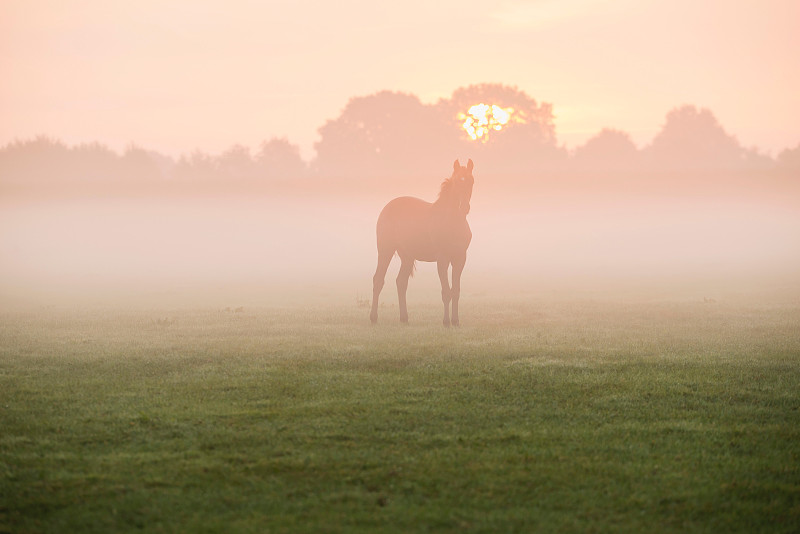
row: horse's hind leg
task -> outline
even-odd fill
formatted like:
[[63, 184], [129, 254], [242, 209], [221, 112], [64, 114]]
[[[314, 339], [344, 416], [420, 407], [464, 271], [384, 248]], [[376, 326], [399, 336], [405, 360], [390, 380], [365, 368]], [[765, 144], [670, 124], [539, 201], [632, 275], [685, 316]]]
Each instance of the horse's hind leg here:
[[377, 268], [373, 277], [373, 296], [371, 306], [370, 319], [373, 324], [377, 323], [378, 313], [378, 308], [379, 296], [384, 284], [385, 276], [390, 263], [393, 256], [394, 252], [379, 251]]
[[448, 269], [450, 265], [450, 260], [439, 260], [437, 263], [437, 267], [442, 289], [441, 293], [444, 309], [443, 326], [450, 326], [450, 318], [449, 311], [451, 299], [451, 290], [448, 279]]
[[400, 321], [404, 323], [408, 323], [408, 317], [406, 300], [406, 296], [409, 278], [413, 270], [415, 260], [401, 257], [401, 265], [399, 273], [396, 280], [397, 285], [399, 309], [400, 311]]

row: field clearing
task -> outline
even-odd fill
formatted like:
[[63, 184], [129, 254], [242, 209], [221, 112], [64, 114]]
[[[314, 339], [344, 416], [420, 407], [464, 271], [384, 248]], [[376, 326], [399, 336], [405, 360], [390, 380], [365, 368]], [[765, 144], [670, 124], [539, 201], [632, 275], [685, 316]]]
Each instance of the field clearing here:
[[592, 532], [796, 532], [800, 523], [800, 302], [795, 298], [760, 300], [515, 299], [501, 300], [473, 296], [463, 303], [462, 328], [441, 328], [439, 306], [431, 301], [411, 304], [411, 326], [398, 325], [395, 307], [382, 308], [379, 326], [369, 327], [366, 308], [340, 304], [232, 309], [57, 309], [2, 312], [0, 320], [0, 532], [134, 531], [261, 532], [557, 531]]

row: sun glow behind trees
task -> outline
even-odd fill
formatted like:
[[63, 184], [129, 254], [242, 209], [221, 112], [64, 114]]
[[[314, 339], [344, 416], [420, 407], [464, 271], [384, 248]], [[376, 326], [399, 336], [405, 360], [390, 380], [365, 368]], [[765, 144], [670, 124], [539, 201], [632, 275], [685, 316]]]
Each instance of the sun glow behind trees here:
[[513, 122], [525, 123], [524, 119], [518, 116], [512, 107], [503, 108], [495, 104], [490, 105], [481, 103], [470, 107], [467, 113], [459, 113], [459, 119], [464, 121], [462, 126], [471, 139], [486, 142], [491, 131], [500, 131], [514, 118]]

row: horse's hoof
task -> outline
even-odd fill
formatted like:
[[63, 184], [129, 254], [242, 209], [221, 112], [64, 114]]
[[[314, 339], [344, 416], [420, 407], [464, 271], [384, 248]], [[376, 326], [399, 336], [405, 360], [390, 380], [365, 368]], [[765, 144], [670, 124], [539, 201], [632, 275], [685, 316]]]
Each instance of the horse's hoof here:
[[456, 320], [455, 320], [451, 322], [451, 325], [455, 327], [459, 327], [460, 326], [460, 322]]
[[446, 327], [450, 327], [451, 322], [447, 319], [444, 319], [443, 322], [443, 326]]

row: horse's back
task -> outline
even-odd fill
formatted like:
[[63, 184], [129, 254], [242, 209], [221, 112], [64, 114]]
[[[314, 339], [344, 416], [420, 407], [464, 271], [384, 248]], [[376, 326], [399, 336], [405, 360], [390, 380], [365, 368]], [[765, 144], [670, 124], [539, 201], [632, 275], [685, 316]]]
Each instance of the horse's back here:
[[406, 255], [425, 261], [433, 261], [432, 256], [428, 225], [432, 204], [416, 197], [397, 197], [385, 205], [379, 216], [376, 227], [378, 251], [397, 251], [401, 256]]

